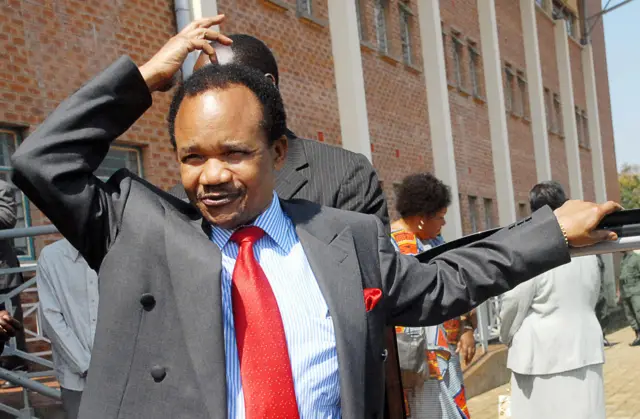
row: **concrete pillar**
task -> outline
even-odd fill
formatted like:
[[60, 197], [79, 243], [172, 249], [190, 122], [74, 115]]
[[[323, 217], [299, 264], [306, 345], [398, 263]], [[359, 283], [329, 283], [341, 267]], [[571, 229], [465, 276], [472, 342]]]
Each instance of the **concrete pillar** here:
[[355, 1], [328, 0], [330, 32], [332, 41], [332, 49], [336, 82], [342, 141], [343, 148], [365, 155], [371, 161], [371, 149], [361, 56]]
[[540, 60], [536, 15], [536, 6], [534, 1], [528, 0], [520, 0], [520, 5], [526, 63], [526, 73], [527, 77], [533, 139], [537, 178], [538, 182], [550, 180], [552, 179], [548, 140], [548, 131], [544, 95], [544, 90]]
[[443, 45], [439, 1], [429, 0], [418, 0], [418, 12], [424, 71], [428, 105], [428, 111], [435, 175], [451, 188], [452, 202], [446, 218], [447, 222], [443, 229], [443, 235], [448, 241], [462, 236], [461, 216], [452, 130], [450, 110]]
[[[605, 172], [603, 160], [601, 131], [600, 126], [595, 70], [594, 65], [592, 44], [588, 43], [583, 47], [582, 56], [582, 63], [585, 87], [587, 106], [588, 129], [592, 161], [592, 168], [596, 201], [600, 203], [607, 201]], [[613, 254], [606, 254], [602, 256], [605, 267], [605, 278], [606, 290], [608, 294], [609, 301], [613, 301], [615, 293], [615, 272]]]
[[511, 166], [506, 115], [503, 86], [503, 68], [500, 55], [498, 39], [495, 6], [495, 0], [477, 0], [479, 18], [487, 100], [489, 114], [493, 161], [498, 207], [499, 221], [502, 226], [515, 222], [516, 217]]
[[583, 193], [578, 138], [575, 114], [575, 105], [573, 93], [572, 75], [567, 32], [564, 20], [555, 20], [555, 37], [558, 72], [560, 87], [560, 97], [562, 109], [564, 141], [566, 153], [569, 178], [569, 194], [572, 199], [583, 199]]

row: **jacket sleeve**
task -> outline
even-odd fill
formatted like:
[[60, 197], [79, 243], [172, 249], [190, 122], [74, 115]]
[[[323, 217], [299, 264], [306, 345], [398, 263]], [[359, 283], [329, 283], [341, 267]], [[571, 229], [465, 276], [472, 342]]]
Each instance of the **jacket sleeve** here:
[[17, 220], [17, 205], [14, 194], [14, 188], [7, 182], [0, 179], [0, 229], [11, 229], [15, 227]]
[[374, 215], [378, 217], [386, 228], [387, 234], [390, 232], [389, 227], [389, 216], [386, 201], [376, 171], [366, 157], [360, 154], [353, 153], [352, 161], [348, 166], [348, 170], [341, 184], [337, 200], [336, 207], [345, 210]]
[[44, 322], [43, 326], [45, 334], [56, 348], [74, 373], [81, 375], [88, 370], [90, 362], [90, 352], [89, 348], [84, 347], [74, 332], [69, 326], [65, 320], [61, 310], [60, 303], [51, 277], [48, 272], [46, 259], [41, 256], [38, 261], [37, 274], [38, 294], [39, 302], [42, 312]]
[[25, 140], [12, 157], [13, 181], [38, 208], [45, 214], [74, 247], [78, 249], [92, 268], [97, 271], [101, 261], [117, 234], [123, 210], [131, 185], [131, 177], [124, 171], [117, 173], [106, 184], [92, 174], [105, 158], [112, 141], [125, 132], [151, 105], [151, 95], [136, 65], [127, 57], [122, 57], [66, 100]]
[[378, 227], [379, 260], [384, 290], [387, 298], [387, 321], [389, 325], [416, 326], [436, 325], [470, 311], [491, 297], [501, 294], [542, 273], [570, 261], [569, 250], [565, 243], [563, 234], [552, 211], [546, 206], [527, 219], [502, 229], [485, 239], [447, 251], [425, 263], [420, 263], [416, 257], [398, 254], [393, 248], [380, 223]]

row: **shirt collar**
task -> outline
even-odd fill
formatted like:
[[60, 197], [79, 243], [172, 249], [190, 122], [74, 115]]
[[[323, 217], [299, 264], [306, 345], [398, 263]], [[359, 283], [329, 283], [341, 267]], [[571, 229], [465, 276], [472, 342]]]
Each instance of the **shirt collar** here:
[[[270, 206], [262, 213], [261, 213], [251, 225], [259, 227], [265, 232], [267, 236], [274, 240], [277, 245], [286, 250], [291, 247], [292, 243], [288, 239], [289, 235], [287, 233], [289, 229], [294, 227], [291, 222], [282, 209], [279, 198], [274, 190]], [[234, 232], [243, 226], [234, 229], [225, 229], [212, 225], [211, 234], [211, 240], [221, 249], [226, 246]]]

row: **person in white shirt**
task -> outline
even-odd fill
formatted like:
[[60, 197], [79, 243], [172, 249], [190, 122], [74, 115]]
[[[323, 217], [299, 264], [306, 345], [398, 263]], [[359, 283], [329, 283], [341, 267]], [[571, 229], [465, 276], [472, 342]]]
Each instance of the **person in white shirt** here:
[[81, 255], [68, 241], [63, 239], [45, 247], [38, 258], [37, 277], [39, 300], [44, 322], [44, 333], [51, 341], [54, 365], [61, 390], [63, 406], [69, 419], [77, 418], [82, 394], [89, 366], [95, 333], [98, 310], [98, 280], [96, 272], [91, 269]]
[[[502, 299], [500, 339], [509, 346], [507, 366], [512, 372], [511, 385], [511, 411], [514, 419], [554, 418], [571, 419], [605, 419], [603, 372], [604, 354], [602, 331], [595, 313], [600, 287], [600, 272], [596, 255], [573, 258], [570, 263], [544, 273], [504, 294]], [[541, 182], [530, 191], [530, 201], [532, 212], [548, 204], [553, 210], [559, 207], [567, 200], [561, 185], [556, 182]]]

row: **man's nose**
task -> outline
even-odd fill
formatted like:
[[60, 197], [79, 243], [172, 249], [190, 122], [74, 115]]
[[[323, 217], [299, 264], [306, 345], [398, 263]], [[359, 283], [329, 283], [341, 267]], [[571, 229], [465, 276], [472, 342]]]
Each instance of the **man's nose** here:
[[222, 161], [215, 159], [209, 159], [204, 165], [203, 169], [200, 176], [200, 185], [215, 185], [227, 183], [231, 181], [232, 177], [231, 172], [229, 171], [226, 163]]

